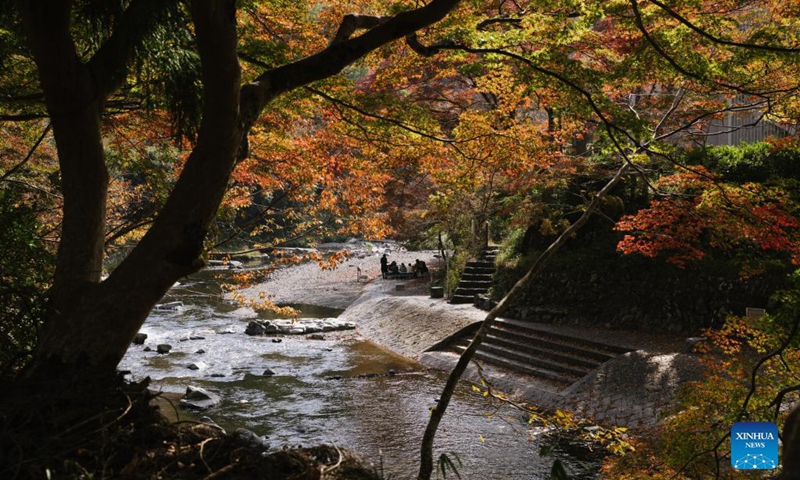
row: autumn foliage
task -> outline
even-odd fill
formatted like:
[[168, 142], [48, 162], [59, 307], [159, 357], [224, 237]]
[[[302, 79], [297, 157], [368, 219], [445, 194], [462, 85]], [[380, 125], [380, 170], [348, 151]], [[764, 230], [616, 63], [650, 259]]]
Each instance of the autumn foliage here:
[[772, 255], [785, 255], [794, 265], [800, 261], [800, 236], [797, 204], [792, 195], [783, 188], [754, 183], [734, 184], [725, 181], [702, 167], [695, 167], [690, 170], [663, 177], [654, 185], [663, 194], [650, 203], [649, 207], [620, 219], [615, 228], [625, 234], [617, 248], [624, 254], [636, 253], [649, 257], [661, 257], [673, 264], [684, 266], [691, 261], [701, 259], [713, 250], [748, 262]]

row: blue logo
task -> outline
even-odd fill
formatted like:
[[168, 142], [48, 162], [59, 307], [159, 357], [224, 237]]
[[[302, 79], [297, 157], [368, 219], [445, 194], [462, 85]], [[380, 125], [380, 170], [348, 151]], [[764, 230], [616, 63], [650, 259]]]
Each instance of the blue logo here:
[[774, 469], [778, 467], [778, 430], [775, 424], [770, 422], [738, 422], [731, 427], [731, 463], [734, 468], [740, 470], [763, 470]]

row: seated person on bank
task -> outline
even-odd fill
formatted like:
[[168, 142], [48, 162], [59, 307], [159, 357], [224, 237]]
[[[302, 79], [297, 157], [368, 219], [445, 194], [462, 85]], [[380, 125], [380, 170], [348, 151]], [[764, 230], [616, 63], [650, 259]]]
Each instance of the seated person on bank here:
[[399, 273], [407, 273], [407, 268], [405, 264], [403, 263], [402, 262], [398, 269]]
[[420, 274], [424, 274], [428, 272], [428, 269], [424, 261], [419, 260], [417, 259], [415, 263], [414, 270], [416, 273]]
[[395, 261], [392, 261], [390, 265], [389, 263], [388, 270], [388, 272], [391, 273], [398, 273], [398, 267]]

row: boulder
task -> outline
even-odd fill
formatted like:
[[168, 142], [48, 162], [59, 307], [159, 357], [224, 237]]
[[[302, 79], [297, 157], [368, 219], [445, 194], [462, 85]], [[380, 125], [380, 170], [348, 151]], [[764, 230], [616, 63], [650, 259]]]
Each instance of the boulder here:
[[258, 316], [258, 314], [253, 308], [247, 307], [241, 307], [229, 313], [229, 315], [241, 318], [253, 318]]
[[271, 376], [275, 375], [276, 372], [275, 372], [269, 368], [268, 368], [264, 370], [263, 375], [264, 376]]
[[157, 346], [157, 352], [160, 354], [165, 354], [169, 353], [172, 348], [172, 346], [168, 344], [160, 344], [158, 345]]
[[209, 366], [204, 362], [197, 362], [189, 365], [187, 368], [191, 370], [203, 370], [207, 368]]
[[258, 336], [266, 334], [266, 327], [262, 323], [255, 321], [250, 321], [247, 326], [245, 333], [251, 336]]
[[268, 322], [265, 326], [266, 330], [266, 333], [271, 334], [279, 333], [279, 327], [273, 324]]
[[133, 344], [140, 345], [144, 344], [145, 340], [147, 339], [148, 335], [144, 333], [138, 333], [134, 336], [133, 343]]
[[247, 429], [240, 428], [233, 431], [232, 437], [246, 446], [252, 448], [267, 450], [270, 445], [265, 438]]
[[281, 343], [282, 341], [282, 339], [280, 338], [273, 338], [272, 341], [272, 343]]
[[182, 301], [175, 301], [173, 302], [168, 302], [163, 304], [159, 304], [154, 307], [154, 310], [159, 311], [177, 311], [182, 309], [184, 305]]
[[198, 421], [204, 424], [208, 425], [217, 429], [224, 435], [227, 435], [227, 433], [224, 428], [223, 428], [214, 422], [210, 417], [206, 416], [203, 416], [198, 419]]
[[202, 354], [206, 353], [204, 349], [200, 349], [195, 352], [197, 354]]
[[313, 340], [325, 340], [325, 339], [324, 335], [318, 334], [313, 334], [308, 336], [308, 339]]
[[185, 408], [196, 409], [206, 409], [216, 405], [220, 402], [220, 397], [217, 395], [203, 388], [194, 386], [188, 386], [185, 395], [180, 401], [181, 406]]

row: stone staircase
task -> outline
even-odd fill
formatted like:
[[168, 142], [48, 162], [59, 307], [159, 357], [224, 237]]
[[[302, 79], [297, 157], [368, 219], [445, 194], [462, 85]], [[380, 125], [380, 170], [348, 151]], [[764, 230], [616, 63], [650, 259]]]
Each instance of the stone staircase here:
[[[548, 382], [557, 390], [563, 390], [582, 378], [605, 362], [620, 354], [627, 353], [630, 349], [558, 333], [549, 330], [546, 325], [517, 320], [497, 319], [489, 333], [475, 354], [476, 359], [500, 368], [531, 376]], [[473, 329], [454, 338], [452, 342], [442, 348], [460, 354], [465, 350], [475, 330]]]
[[473, 303], [475, 299], [475, 295], [486, 293], [492, 285], [492, 278], [495, 271], [495, 259], [498, 251], [497, 247], [486, 247], [478, 259], [467, 263], [458, 285], [453, 295], [450, 300], [450, 304], [466, 304]]

